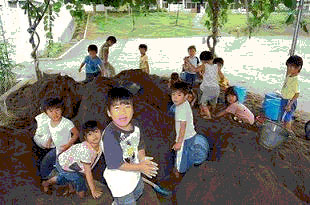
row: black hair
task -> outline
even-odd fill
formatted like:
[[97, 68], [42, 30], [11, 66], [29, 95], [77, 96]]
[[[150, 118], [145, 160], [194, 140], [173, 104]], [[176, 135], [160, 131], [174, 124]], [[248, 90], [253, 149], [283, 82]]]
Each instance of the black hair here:
[[82, 135], [84, 138], [85, 139], [86, 139], [86, 135], [90, 132], [92, 132], [98, 129], [99, 129], [98, 126], [98, 125], [97, 121], [89, 121], [85, 122], [82, 126]]
[[173, 81], [179, 80], [179, 74], [177, 72], [173, 72], [171, 75], [171, 80], [175, 80]]
[[209, 51], [205, 51], [201, 52], [200, 56], [200, 60], [205, 60], [206, 61], [214, 59], [213, 58], [213, 54]]
[[196, 52], [196, 47], [193, 45], [188, 47], [188, 52], [190, 49], [194, 49]]
[[235, 90], [235, 86], [231, 86], [227, 88], [225, 92], [225, 104], [228, 105], [229, 104], [227, 100], [227, 96], [229, 95], [233, 95], [236, 96], [237, 101], [239, 101], [237, 92]]
[[180, 81], [175, 82], [174, 85], [173, 83], [171, 87], [172, 93], [178, 91], [182, 92], [185, 95], [189, 93], [189, 89], [190, 89], [188, 84], [186, 82]]
[[290, 56], [287, 60], [286, 63], [287, 67], [288, 65], [292, 65], [300, 69], [299, 72], [302, 68], [303, 64], [303, 60], [300, 56], [296, 55], [292, 55], [294, 56]]
[[64, 103], [62, 99], [60, 97], [56, 96], [57, 97], [49, 97], [44, 99], [42, 106], [43, 111], [46, 112], [48, 109], [53, 108], [60, 108], [62, 111], [63, 113], [64, 109]]
[[91, 51], [95, 51], [97, 54], [98, 50], [98, 47], [96, 45], [92, 44], [88, 46], [88, 52]]
[[115, 37], [113, 36], [109, 36], [106, 41], [111, 41], [112, 43], [116, 43], [117, 41]]
[[213, 63], [214, 64], [220, 63], [220, 64], [224, 65], [224, 60], [222, 58], [218, 57], [219, 58], [214, 58]]
[[139, 45], [139, 49], [142, 48], [140, 49], [145, 49], [147, 52], [147, 45], [145, 44], [141, 44]]
[[131, 104], [133, 104], [133, 97], [131, 93], [125, 88], [120, 87], [116, 87], [111, 89], [108, 91], [108, 99], [107, 101], [108, 105], [108, 109], [109, 111], [111, 107], [115, 102], [120, 101], [120, 103]]

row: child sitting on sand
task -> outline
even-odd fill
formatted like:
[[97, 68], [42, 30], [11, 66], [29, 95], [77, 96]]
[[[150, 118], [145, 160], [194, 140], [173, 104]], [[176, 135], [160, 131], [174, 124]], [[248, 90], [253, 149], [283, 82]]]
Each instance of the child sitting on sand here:
[[51, 136], [48, 140], [45, 146], [46, 148], [50, 148], [52, 144], [56, 146], [44, 156], [40, 165], [40, 172], [42, 179], [47, 179], [47, 178], [53, 169], [56, 161], [56, 156], [65, 151], [71, 146], [75, 143], [79, 136], [79, 132], [72, 122], [72, 121], [62, 116], [64, 108], [63, 101], [58, 97], [52, 97], [44, 100], [43, 105], [43, 109], [44, 111], [50, 119], [48, 125]]
[[178, 73], [174, 72], [171, 74], [171, 76], [168, 83], [168, 87], [171, 88], [172, 85], [176, 82], [181, 81], [181, 80]]
[[194, 89], [190, 89], [188, 95], [187, 94], [187, 99], [190, 104], [192, 108], [194, 107], [197, 100], [197, 96], [193, 90]]
[[[219, 78], [219, 85], [221, 90], [225, 91], [229, 86], [229, 82], [227, 78], [224, 75], [220, 75]], [[224, 60], [221, 58], [214, 58], [213, 63], [216, 64], [219, 70], [222, 71], [222, 69], [224, 64]]]
[[42, 185], [46, 193], [50, 185], [55, 184], [60, 185], [73, 184], [74, 189], [70, 186], [68, 186], [72, 189], [68, 191], [72, 194], [75, 189], [79, 197], [83, 198], [87, 189], [85, 181], [85, 176], [93, 197], [94, 198], [99, 198], [103, 192], [98, 191], [95, 186], [91, 170], [95, 166], [101, 155], [103, 150], [103, 144], [101, 138], [101, 132], [99, 129], [96, 121], [88, 121], [82, 125], [82, 133], [85, 141], [81, 143], [74, 145], [59, 155], [56, 162], [56, 168], [59, 174], [46, 181], [42, 181]]
[[136, 204], [136, 202], [140, 197], [143, 194], [144, 184], [142, 180], [141, 173], [142, 173], [151, 178], [151, 177], [156, 176], [158, 168], [156, 163], [152, 162], [151, 159], [145, 156], [145, 149], [143, 137], [137, 122], [132, 119], [134, 111], [133, 108], [133, 98], [131, 93], [125, 88], [112, 88], [108, 93], [107, 114], [113, 121], [105, 128], [103, 136], [104, 148], [104, 153], [107, 167], [104, 172], [104, 177], [111, 192], [114, 199], [113, 204]]
[[282, 99], [281, 102], [281, 119], [283, 118], [285, 128], [289, 130], [290, 131], [292, 131], [291, 125], [292, 123], [292, 118], [297, 106], [297, 98], [299, 97], [300, 89], [299, 90], [298, 76], [301, 70], [303, 65], [303, 61], [301, 57], [296, 55], [289, 57], [286, 62], [287, 69], [286, 76], [281, 92]]
[[190, 156], [190, 149], [195, 139], [196, 132], [194, 127], [192, 110], [190, 105], [187, 99], [189, 91], [187, 83], [183, 82], [175, 82], [172, 87], [172, 100], [176, 106], [175, 115], [175, 124], [176, 136], [175, 143], [172, 148], [176, 151], [176, 161], [175, 166], [176, 168], [175, 175], [178, 179], [181, 173], [185, 173], [191, 166], [189, 158]]
[[203, 118], [207, 119], [211, 119], [211, 115], [210, 110], [211, 106], [214, 110], [215, 109], [220, 91], [220, 87], [218, 83], [218, 81], [219, 77], [223, 75], [221, 71], [217, 66], [216, 64], [213, 64], [213, 54], [209, 51], [203, 51], [200, 55], [200, 59], [202, 63], [203, 64], [198, 67], [199, 71], [199, 73], [203, 76], [203, 80], [200, 86], [200, 89], [202, 93], [200, 101], [201, 105], [201, 114]]
[[143, 44], [140, 44], [139, 47], [140, 55], [141, 53], [140, 60], [139, 69], [140, 69], [144, 72], [148, 73], [149, 75], [150, 71], [149, 72], [148, 56], [146, 54], [147, 49], [147, 45]]
[[228, 87], [225, 94], [226, 103], [228, 106], [227, 108], [216, 115], [216, 117], [220, 117], [229, 113], [233, 115], [233, 119], [236, 121], [250, 124], [251, 125], [255, 124], [254, 123], [254, 116], [252, 112], [244, 105], [239, 102], [238, 101], [238, 96], [234, 88], [234, 86], [230, 86], [232, 87]]

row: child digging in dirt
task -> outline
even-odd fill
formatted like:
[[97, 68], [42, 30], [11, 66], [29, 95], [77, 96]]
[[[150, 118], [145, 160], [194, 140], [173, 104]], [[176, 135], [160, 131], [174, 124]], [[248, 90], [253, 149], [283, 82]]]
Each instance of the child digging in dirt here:
[[238, 96], [234, 88], [234, 86], [230, 86], [232, 87], [228, 87], [225, 94], [226, 103], [228, 106], [227, 108], [216, 115], [216, 117], [220, 117], [229, 113], [233, 115], [233, 119], [238, 122], [243, 123], [247, 123], [251, 125], [253, 125], [255, 120], [253, 113], [244, 105], [239, 102], [238, 101]]
[[97, 190], [95, 186], [91, 170], [95, 166], [101, 155], [103, 151], [103, 144], [101, 138], [101, 132], [99, 129], [96, 121], [88, 121], [82, 125], [82, 133], [85, 141], [81, 143], [74, 145], [64, 152], [59, 155], [56, 162], [56, 168], [59, 174], [46, 181], [42, 181], [42, 185], [46, 193], [50, 185], [55, 184], [60, 185], [64, 185], [69, 184], [70, 189], [69, 192], [72, 193], [76, 190], [77, 194], [80, 198], [83, 198], [87, 189], [85, 181], [85, 176], [91, 192], [92, 198], [99, 198], [103, 192]]
[[44, 157], [41, 162], [40, 167], [40, 174], [43, 180], [46, 180], [53, 169], [56, 161], [56, 156], [65, 151], [75, 143], [79, 136], [79, 132], [72, 122], [72, 121], [62, 116], [64, 108], [63, 101], [58, 97], [52, 97], [44, 100], [43, 105], [43, 109], [44, 111], [50, 119], [48, 124], [48, 128], [50, 133], [50, 137], [47, 142], [45, 146], [47, 148], [51, 148], [52, 145], [56, 146], [48, 152]]

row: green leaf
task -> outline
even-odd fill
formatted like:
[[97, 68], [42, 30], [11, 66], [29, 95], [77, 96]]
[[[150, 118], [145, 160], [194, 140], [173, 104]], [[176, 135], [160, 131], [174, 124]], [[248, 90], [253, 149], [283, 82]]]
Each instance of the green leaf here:
[[291, 14], [290, 14], [285, 23], [288, 25], [293, 23], [295, 19], [295, 17], [293, 13]]
[[298, 0], [284, 0], [284, 5], [289, 8], [292, 9], [296, 9], [297, 1]]

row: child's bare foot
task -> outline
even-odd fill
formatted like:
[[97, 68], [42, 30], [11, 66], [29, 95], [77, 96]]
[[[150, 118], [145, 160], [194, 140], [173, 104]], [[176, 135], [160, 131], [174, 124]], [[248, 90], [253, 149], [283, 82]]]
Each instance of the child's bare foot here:
[[68, 196], [74, 193], [75, 192], [74, 187], [70, 184], [69, 183], [69, 187], [65, 189], [65, 192], [64, 190], [63, 196]]
[[85, 197], [85, 192], [83, 191], [79, 192], [77, 192], [77, 194], [79, 197], [81, 199]]

